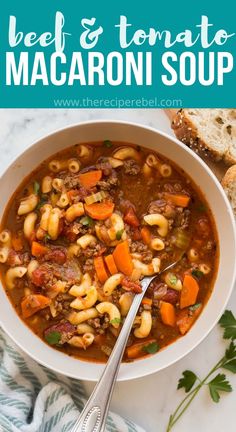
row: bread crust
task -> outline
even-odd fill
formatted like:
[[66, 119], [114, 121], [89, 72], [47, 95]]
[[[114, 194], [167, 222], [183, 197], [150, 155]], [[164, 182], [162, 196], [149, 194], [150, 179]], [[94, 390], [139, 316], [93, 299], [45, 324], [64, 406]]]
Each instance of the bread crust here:
[[231, 206], [234, 212], [235, 217], [236, 215], [236, 165], [233, 165], [228, 169], [223, 178], [221, 183], [228, 198], [231, 204]]
[[223, 188], [225, 189], [231, 186], [232, 182], [233, 184], [234, 182], [236, 187], [236, 165], [233, 165], [228, 169], [223, 178], [221, 183], [222, 183]]
[[178, 139], [188, 146], [195, 152], [201, 156], [209, 157], [213, 160], [219, 162], [217, 161], [223, 160], [227, 166], [228, 165], [236, 164], [236, 160], [231, 155], [227, 154], [221, 154], [217, 151], [212, 148], [207, 142], [203, 141], [200, 137], [197, 129], [193, 123], [186, 114], [184, 109], [182, 109], [177, 112], [172, 121], [172, 128], [174, 132]]

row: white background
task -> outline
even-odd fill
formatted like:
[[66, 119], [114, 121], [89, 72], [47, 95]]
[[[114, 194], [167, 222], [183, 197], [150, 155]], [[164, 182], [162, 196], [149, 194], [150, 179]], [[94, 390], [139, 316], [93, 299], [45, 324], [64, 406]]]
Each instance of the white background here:
[[[191, 369], [202, 378], [220, 358], [224, 352], [226, 344], [222, 339], [222, 332], [217, 326], [204, 341], [191, 353], [182, 360], [162, 371], [144, 378], [116, 385], [111, 408], [118, 413], [127, 417], [140, 424], [148, 432], [165, 432], [169, 415], [184, 396], [184, 392], [176, 389], [178, 380], [184, 370]], [[128, 120], [158, 128], [172, 135], [168, 120], [163, 111], [159, 110], [33, 110], [22, 109], [20, 110], [0, 110], [0, 172], [24, 149], [37, 139], [58, 128], [77, 122], [103, 118]], [[219, 404], [215, 404], [210, 400], [206, 387], [202, 390], [200, 394], [173, 430], [173, 432], [197, 432], [201, 430], [205, 432], [236, 432], [236, 376], [227, 373], [234, 388], [232, 393], [223, 395]], [[236, 314], [236, 295], [235, 290], [227, 307]], [[89, 396], [94, 384], [85, 382], [86, 392]]]

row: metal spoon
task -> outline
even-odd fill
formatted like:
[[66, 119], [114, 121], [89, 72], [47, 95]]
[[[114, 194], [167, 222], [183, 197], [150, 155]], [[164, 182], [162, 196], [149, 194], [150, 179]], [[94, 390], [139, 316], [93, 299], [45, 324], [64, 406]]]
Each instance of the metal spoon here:
[[82, 412], [72, 429], [71, 432], [104, 432], [109, 407], [121, 361], [132, 326], [134, 320], [138, 311], [140, 304], [149, 285], [159, 275], [172, 268], [179, 262], [182, 256], [179, 259], [162, 270], [159, 273], [149, 277], [144, 277], [141, 282], [142, 290], [141, 294], [136, 294], [132, 303], [131, 307], [123, 325], [121, 331], [101, 377], [94, 389]]

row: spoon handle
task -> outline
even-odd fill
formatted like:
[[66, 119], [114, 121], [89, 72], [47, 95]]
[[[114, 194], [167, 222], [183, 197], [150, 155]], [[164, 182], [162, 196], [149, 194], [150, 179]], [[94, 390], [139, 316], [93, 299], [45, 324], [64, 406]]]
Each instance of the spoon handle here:
[[123, 325], [120, 333], [111, 355], [108, 361], [101, 377], [78, 419], [71, 432], [104, 432], [105, 429], [106, 419], [116, 379], [125, 348], [132, 326], [134, 320], [143, 297], [150, 283], [156, 276], [152, 277], [146, 277], [141, 281], [142, 287], [142, 292], [134, 297], [131, 307]]

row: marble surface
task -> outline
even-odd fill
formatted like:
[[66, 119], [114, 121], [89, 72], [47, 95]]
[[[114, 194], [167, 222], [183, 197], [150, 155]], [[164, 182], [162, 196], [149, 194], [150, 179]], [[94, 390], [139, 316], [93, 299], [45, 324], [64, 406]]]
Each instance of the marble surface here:
[[[217, 326], [200, 345], [190, 354], [170, 367], [162, 371], [145, 378], [117, 384], [115, 390], [112, 403], [112, 409], [118, 413], [137, 422], [145, 428], [147, 432], [165, 432], [169, 415], [180, 401], [185, 394], [181, 391], [176, 391], [177, 382], [182, 372], [186, 369], [191, 369], [203, 377], [222, 355], [226, 345], [222, 341], [221, 332]], [[171, 134], [169, 123], [164, 113], [160, 110], [50, 110], [22, 109], [20, 110], [0, 110], [0, 174], [11, 161], [34, 141], [46, 134], [58, 128], [81, 121], [106, 118], [128, 120], [152, 126], [163, 130]], [[173, 430], [175, 432], [183, 432], [187, 431], [196, 432], [203, 430], [207, 432], [236, 432], [236, 377], [229, 373], [231, 382], [234, 388], [234, 392], [222, 396], [219, 404], [212, 403], [205, 388]], [[236, 294], [235, 289], [227, 306], [236, 314]], [[92, 383], [84, 382], [88, 395], [89, 395], [93, 387]]]

